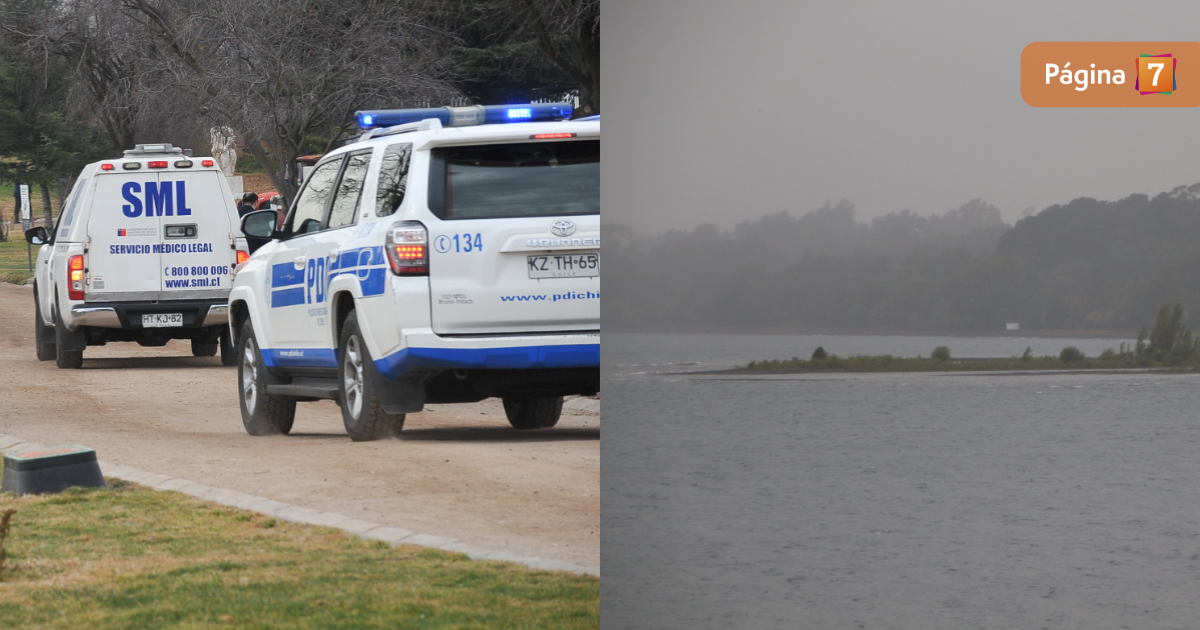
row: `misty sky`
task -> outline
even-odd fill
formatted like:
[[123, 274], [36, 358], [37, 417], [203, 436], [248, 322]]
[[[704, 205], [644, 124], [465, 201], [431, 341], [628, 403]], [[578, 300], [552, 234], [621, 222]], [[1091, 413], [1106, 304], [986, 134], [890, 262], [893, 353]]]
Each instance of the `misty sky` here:
[[1010, 223], [1031, 205], [1037, 210], [1081, 196], [1115, 200], [1136, 192], [1151, 194], [1200, 181], [1200, 108], [1092, 109], [1030, 107], [1020, 98], [1019, 61], [1022, 48], [1034, 41], [1200, 41], [1200, 4], [1184, 2], [1006, 2], [985, 6], [960, 2], [839, 2], [808, 4], [784, 1], [654, 0], [603, 0], [603, 217], [650, 232], [714, 223], [720, 227], [786, 210], [798, 216], [830, 200], [849, 199], [857, 205], [859, 221], [906, 208], [921, 214], [942, 213], [978, 196], [999, 207]]

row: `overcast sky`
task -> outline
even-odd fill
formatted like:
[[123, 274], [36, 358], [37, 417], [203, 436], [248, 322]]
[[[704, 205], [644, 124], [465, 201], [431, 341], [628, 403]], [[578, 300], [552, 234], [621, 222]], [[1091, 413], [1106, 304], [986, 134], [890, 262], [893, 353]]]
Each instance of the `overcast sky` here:
[[723, 228], [784, 209], [796, 216], [843, 197], [856, 204], [860, 221], [907, 208], [920, 214], [942, 213], [978, 196], [999, 207], [1010, 224], [1029, 206], [1038, 210], [1082, 196], [1116, 200], [1135, 192], [1151, 194], [1200, 180], [1200, 108], [1082, 109], [1029, 107], [1019, 95], [1019, 61], [1022, 48], [1034, 41], [1200, 41], [1200, 2], [999, 2], [989, 6], [960, 2], [835, 2], [811, 4], [768, 0], [604, 0], [602, 7], [603, 217], [650, 233], [711, 223]]

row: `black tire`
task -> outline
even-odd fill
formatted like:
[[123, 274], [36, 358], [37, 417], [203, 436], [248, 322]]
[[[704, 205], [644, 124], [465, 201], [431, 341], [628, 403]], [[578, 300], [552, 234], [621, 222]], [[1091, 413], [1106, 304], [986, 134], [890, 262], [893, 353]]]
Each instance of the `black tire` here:
[[377, 396], [373, 362], [358, 325], [355, 311], [351, 311], [344, 322], [339, 342], [339, 361], [338, 368], [341, 409], [344, 423], [347, 433], [353, 441], [372, 441], [390, 434], [395, 435], [402, 430], [406, 414], [390, 414], [385, 411]]
[[219, 347], [219, 340], [210, 338], [193, 338], [191, 341], [191, 350], [194, 357], [211, 357], [216, 355]]
[[293, 426], [296, 408], [296, 401], [293, 397], [270, 395], [266, 390], [268, 376], [254, 332], [251, 321], [247, 320], [244, 325], [239, 340], [236, 351], [238, 370], [239, 402], [244, 427], [250, 435], [257, 436], [280, 434], [288, 434]]
[[564, 399], [560, 397], [502, 397], [503, 404], [507, 418], [514, 429], [525, 430], [550, 428], [556, 425], [560, 418]]
[[35, 305], [35, 336], [36, 356], [39, 361], [46, 361], [55, 360], [57, 356], [54, 329], [44, 323], [42, 315], [40, 311], [39, 290], [35, 283], [34, 291]]
[[57, 367], [61, 369], [78, 369], [82, 367], [83, 350], [63, 350], [71, 345], [69, 338], [71, 334], [63, 323], [60, 316], [59, 309], [55, 307], [54, 317], [55, 325], [55, 339], [56, 353], [55, 357]]
[[228, 326], [224, 326], [219, 337], [219, 347], [222, 366], [233, 366], [237, 364], [237, 359], [238, 355], [236, 349], [232, 343], [230, 337], [230, 330]]

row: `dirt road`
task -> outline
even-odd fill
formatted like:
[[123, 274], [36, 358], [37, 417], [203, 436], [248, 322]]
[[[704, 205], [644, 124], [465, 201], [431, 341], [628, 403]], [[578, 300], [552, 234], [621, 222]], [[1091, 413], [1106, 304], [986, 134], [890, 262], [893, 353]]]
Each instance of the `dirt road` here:
[[452, 537], [486, 549], [557, 559], [588, 567], [599, 567], [599, 414], [586, 411], [566, 411], [556, 429], [521, 433], [510, 429], [498, 399], [470, 405], [432, 405], [423, 412], [409, 415], [400, 438], [353, 444], [345, 434], [337, 406], [329, 401], [300, 404], [291, 436], [251, 437], [242, 428], [237, 400], [236, 368], [221, 366], [218, 358], [193, 358], [187, 342], [173, 342], [164, 348], [144, 348], [125, 342], [86, 350], [80, 371], [58, 370], [52, 362], [38, 362], [34, 354], [31, 288], [0, 283], [0, 424], [0, 432], [43, 444], [77, 443], [94, 448], [102, 460], [420, 532]]

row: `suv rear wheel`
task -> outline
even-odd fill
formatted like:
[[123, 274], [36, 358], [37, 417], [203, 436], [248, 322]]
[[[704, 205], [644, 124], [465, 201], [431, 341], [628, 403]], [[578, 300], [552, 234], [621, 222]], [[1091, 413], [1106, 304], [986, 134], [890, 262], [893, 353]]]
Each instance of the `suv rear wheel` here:
[[377, 376], [372, 359], [361, 334], [355, 311], [350, 311], [343, 325], [339, 346], [339, 384], [342, 416], [347, 433], [353, 441], [371, 441], [389, 434], [398, 434], [403, 426], [406, 414], [388, 414], [380, 403], [375, 389]]
[[503, 404], [507, 418], [514, 429], [523, 430], [550, 428], [556, 425], [561, 416], [563, 401], [563, 397], [513, 397], [502, 397]]
[[35, 336], [36, 356], [39, 361], [46, 361], [55, 360], [57, 355], [56, 351], [55, 334], [54, 330], [45, 324], [40, 309], [39, 290], [36, 284], [34, 289], [35, 309]]
[[248, 319], [243, 327], [237, 348], [240, 409], [245, 429], [251, 435], [257, 436], [289, 433], [293, 425], [296, 408], [296, 401], [293, 397], [269, 395], [266, 388], [268, 376], [254, 332], [252, 324]]

